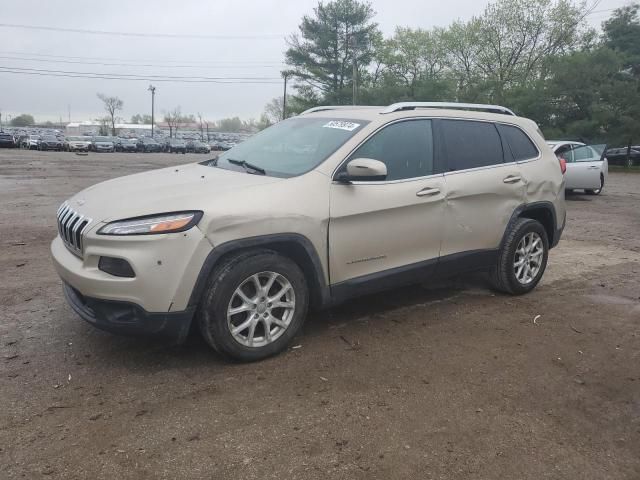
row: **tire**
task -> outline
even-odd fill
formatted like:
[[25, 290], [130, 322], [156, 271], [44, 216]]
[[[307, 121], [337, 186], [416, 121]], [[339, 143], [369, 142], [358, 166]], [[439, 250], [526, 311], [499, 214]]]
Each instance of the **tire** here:
[[[284, 350], [303, 325], [307, 314], [309, 296], [307, 282], [302, 271], [295, 262], [275, 252], [267, 250], [255, 250], [237, 255], [228, 259], [215, 269], [211, 276], [209, 285], [204, 294], [198, 312], [198, 323], [202, 334], [207, 343], [225, 357], [238, 361], [248, 362], [260, 360], [274, 355]], [[284, 324], [283, 327], [272, 322], [269, 331], [276, 337], [271, 341], [267, 341], [265, 320], [260, 315], [270, 319], [275, 319]], [[263, 288], [271, 281], [272, 285], [264, 297], [260, 297], [255, 284], [252, 279], [256, 274]], [[235, 337], [231, 330], [233, 326], [238, 327], [251, 323], [252, 318], [255, 325], [252, 340], [248, 340], [251, 334], [251, 326], [237, 332]], [[274, 296], [286, 287], [287, 281], [290, 288], [277, 299], [272, 296], [272, 303], [267, 303], [270, 294]], [[250, 309], [228, 316], [228, 309], [248, 307]], [[247, 300], [258, 300], [253, 306], [236, 293], [241, 288]], [[270, 307], [277, 301], [287, 308]], [[267, 299], [260, 302], [260, 298]], [[257, 342], [257, 346], [250, 345]]]
[[587, 189], [585, 190], [586, 194], [591, 195], [599, 195], [601, 194], [604, 187], [604, 178], [601, 174], [600, 181], [600, 188], [598, 189]]
[[[519, 218], [508, 233], [499, 253], [497, 264], [491, 272], [491, 282], [494, 289], [500, 292], [515, 295], [520, 295], [528, 293], [534, 289], [541, 279], [545, 271], [548, 259], [549, 245], [547, 234], [542, 224], [535, 220], [524, 218]], [[527, 240], [532, 240], [529, 244], [539, 245], [542, 249], [532, 248], [524, 259], [520, 247], [525, 246], [522, 250], [526, 252]], [[520, 261], [532, 268], [530, 278], [526, 278], [526, 266], [519, 271], [516, 263]], [[521, 279], [517, 276], [518, 272], [525, 277]], [[536, 258], [539, 263], [535, 266]], [[540, 243], [536, 243], [538, 239]]]

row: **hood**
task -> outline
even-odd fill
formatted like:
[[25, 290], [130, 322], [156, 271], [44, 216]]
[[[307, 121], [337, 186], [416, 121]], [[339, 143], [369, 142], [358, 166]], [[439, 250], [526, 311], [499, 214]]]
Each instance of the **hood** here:
[[90, 141], [70, 141], [69, 144], [72, 145], [86, 145], [90, 144]]
[[189, 164], [150, 171], [119, 178], [100, 183], [81, 191], [69, 200], [70, 206], [76, 211], [92, 219], [96, 223], [159, 213], [189, 210], [206, 210], [207, 205], [215, 202], [217, 197], [227, 191], [253, 187], [284, 180], [279, 178], [257, 175], [194, 164]]
[[113, 146], [113, 142], [94, 142], [95, 145], [100, 146], [109, 146], [109, 147]]

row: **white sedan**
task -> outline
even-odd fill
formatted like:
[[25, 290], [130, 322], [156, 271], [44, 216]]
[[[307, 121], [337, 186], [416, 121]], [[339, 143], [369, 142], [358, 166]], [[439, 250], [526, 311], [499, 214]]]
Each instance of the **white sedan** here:
[[593, 195], [599, 195], [603, 190], [608, 174], [608, 161], [605, 155], [606, 145], [585, 145], [584, 143], [571, 141], [548, 141], [549, 145], [558, 158], [565, 160], [567, 169], [565, 176], [567, 190], [582, 189], [588, 194]]

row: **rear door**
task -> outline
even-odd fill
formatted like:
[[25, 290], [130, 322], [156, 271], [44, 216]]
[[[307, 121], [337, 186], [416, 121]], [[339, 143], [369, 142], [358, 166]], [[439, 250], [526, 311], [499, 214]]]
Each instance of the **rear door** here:
[[480, 253], [498, 249], [508, 223], [515, 209], [524, 202], [525, 190], [525, 183], [518, 165], [515, 161], [505, 161], [505, 151], [501, 137], [495, 124], [490, 121], [448, 120], [439, 120], [440, 135], [448, 170], [445, 176], [447, 195], [443, 244], [441, 250], [441, 261], [449, 256], [466, 252]]

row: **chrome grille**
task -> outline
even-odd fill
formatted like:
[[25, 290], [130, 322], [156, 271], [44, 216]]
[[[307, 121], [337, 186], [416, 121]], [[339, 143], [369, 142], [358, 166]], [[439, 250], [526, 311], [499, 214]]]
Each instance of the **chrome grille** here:
[[57, 222], [59, 235], [68, 249], [77, 255], [81, 255], [83, 250], [83, 234], [92, 221], [91, 219], [73, 210], [70, 206], [68, 202], [64, 202], [57, 211]]

